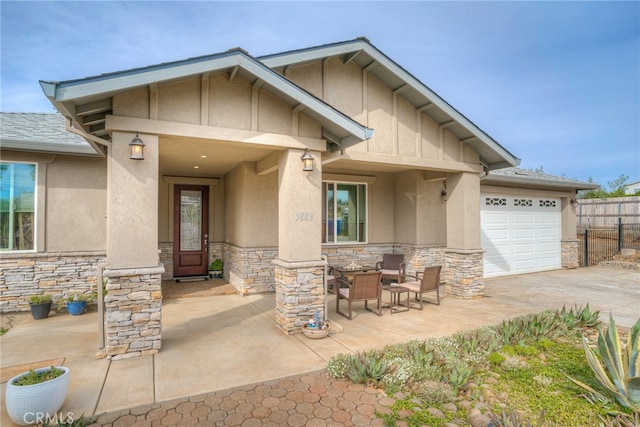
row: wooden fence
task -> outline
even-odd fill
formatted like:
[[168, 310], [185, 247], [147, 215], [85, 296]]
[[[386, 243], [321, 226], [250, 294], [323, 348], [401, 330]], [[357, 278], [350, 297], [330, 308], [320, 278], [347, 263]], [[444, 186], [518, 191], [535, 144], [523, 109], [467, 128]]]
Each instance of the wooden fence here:
[[589, 228], [606, 228], [617, 227], [618, 223], [627, 224], [635, 224], [640, 223], [640, 197], [627, 197], [603, 199], [578, 199], [578, 205], [576, 206], [577, 224], [579, 230]]

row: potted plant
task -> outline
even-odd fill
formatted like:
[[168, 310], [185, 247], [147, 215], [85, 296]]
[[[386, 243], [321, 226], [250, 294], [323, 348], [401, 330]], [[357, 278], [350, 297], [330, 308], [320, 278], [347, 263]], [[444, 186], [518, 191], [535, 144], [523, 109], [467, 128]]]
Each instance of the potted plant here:
[[52, 302], [51, 301], [51, 295], [45, 294], [40, 295], [34, 295], [29, 298], [29, 303], [32, 317], [36, 320], [47, 318], [51, 309]]
[[69, 314], [76, 316], [77, 315], [81, 315], [85, 310], [88, 304], [94, 302], [97, 298], [97, 294], [98, 293], [94, 292], [88, 295], [84, 294], [75, 294], [62, 297], [60, 301], [60, 305], [64, 304]]
[[224, 265], [222, 260], [218, 258], [211, 262], [210, 266], [209, 267], [209, 274], [211, 278], [220, 278], [222, 277], [223, 269], [223, 265]]
[[304, 335], [310, 338], [314, 339], [318, 339], [326, 337], [330, 331], [330, 325], [328, 321], [322, 321], [319, 311], [316, 311], [312, 317], [303, 325], [302, 330]]
[[36, 423], [36, 416], [51, 418], [55, 416], [63, 404], [67, 394], [69, 382], [69, 368], [61, 366], [52, 366], [45, 368], [41, 368], [22, 373], [10, 379], [7, 384], [5, 397], [7, 412], [12, 421], [19, 425], [27, 425]]

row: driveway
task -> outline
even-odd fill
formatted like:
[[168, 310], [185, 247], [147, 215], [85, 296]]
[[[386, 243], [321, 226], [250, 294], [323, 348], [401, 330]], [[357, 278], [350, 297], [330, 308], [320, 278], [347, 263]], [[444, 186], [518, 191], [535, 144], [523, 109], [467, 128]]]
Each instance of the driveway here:
[[[413, 310], [379, 317], [362, 309], [362, 304], [354, 304], [356, 316], [350, 321], [335, 313], [335, 297], [330, 296], [328, 314], [339, 332], [320, 340], [311, 340], [302, 335], [285, 336], [275, 327], [275, 294], [261, 294], [244, 297], [233, 295], [167, 300], [163, 306], [162, 349], [158, 355], [114, 361], [95, 358], [97, 347], [97, 316], [96, 312], [74, 317], [60, 312], [45, 320], [27, 319], [0, 338], [2, 353], [1, 367], [63, 359], [72, 372], [69, 393], [62, 412], [93, 414], [113, 411], [316, 371], [325, 367], [329, 358], [340, 353], [355, 352], [414, 339], [444, 335], [489, 324], [496, 324], [507, 318], [548, 308], [589, 304], [592, 309], [601, 311], [601, 318], [606, 322], [611, 311], [618, 325], [630, 327], [640, 316], [640, 273], [636, 271], [592, 267], [582, 269], [557, 271], [485, 280], [486, 298], [467, 301], [445, 296], [440, 306], [426, 304], [424, 311]], [[2, 425], [12, 425], [2, 410]]]

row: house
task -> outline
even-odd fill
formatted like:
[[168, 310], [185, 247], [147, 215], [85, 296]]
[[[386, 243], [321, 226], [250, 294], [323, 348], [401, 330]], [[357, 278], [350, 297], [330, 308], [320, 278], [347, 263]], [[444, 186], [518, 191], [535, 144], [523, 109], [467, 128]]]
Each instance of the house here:
[[640, 181], [638, 181], [625, 185], [624, 188], [625, 195], [635, 195], [639, 193], [640, 191]]
[[[484, 275], [508, 274], [578, 266], [573, 202], [577, 189], [592, 188], [590, 184], [523, 175], [522, 169], [507, 175], [499, 171], [519, 165], [518, 158], [364, 38], [256, 58], [241, 49], [168, 63], [61, 82], [41, 81], [43, 91], [61, 115], [48, 117], [67, 129], [66, 138], [5, 143], [5, 120], [13, 120], [10, 114], [3, 114], [2, 162], [4, 167], [18, 169], [27, 185], [11, 190], [13, 195], [32, 190], [34, 207], [31, 247], [2, 246], [2, 308], [22, 308], [27, 295], [43, 289], [62, 293], [69, 287], [105, 283], [109, 293], [104, 307], [107, 357], [118, 358], [157, 353], [161, 346], [162, 280], [206, 275], [208, 263], [217, 257], [224, 260], [224, 276], [240, 293], [275, 292], [277, 325], [286, 333], [296, 333], [311, 313], [324, 310], [325, 267], [357, 261], [372, 265], [386, 253], [401, 253], [412, 271], [434, 264], [442, 265], [447, 294], [462, 298], [483, 297]], [[515, 245], [517, 257], [505, 257]], [[19, 230], [14, 221], [6, 230]]]

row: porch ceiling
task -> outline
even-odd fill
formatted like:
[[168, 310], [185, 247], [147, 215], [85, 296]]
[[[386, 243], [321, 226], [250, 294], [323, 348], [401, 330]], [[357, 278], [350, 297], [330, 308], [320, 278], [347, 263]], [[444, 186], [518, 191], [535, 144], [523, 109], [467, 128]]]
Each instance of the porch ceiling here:
[[253, 145], [218, 140], [214, 141], [191, 138], [161, 137], [159, 146], [160, 175], [199, 177], [221, 177], [235, 168], [243, 162], [255, 162], [275, 151], [273, 149], [257, 147]]

